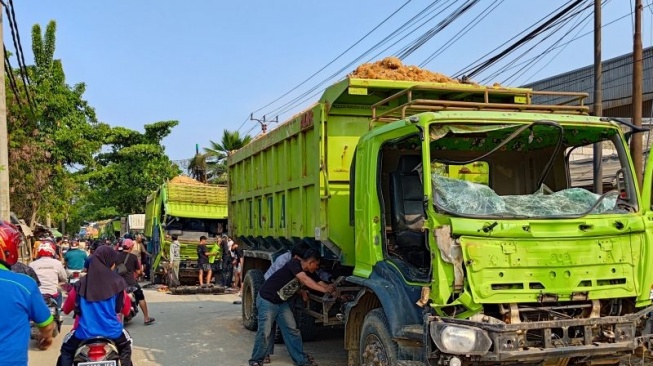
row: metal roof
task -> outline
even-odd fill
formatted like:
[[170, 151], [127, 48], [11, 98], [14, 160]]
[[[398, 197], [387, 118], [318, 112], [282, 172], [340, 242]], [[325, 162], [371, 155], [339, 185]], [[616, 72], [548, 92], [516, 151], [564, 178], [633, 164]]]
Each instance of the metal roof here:
[[[630, 105], [632, 92], [632, 52], [603, 62], [603, 107], [604, 111], [615, 108]], [[593, 105], [594, 69], [593, 65], [584, 67], [524, 85], [524, 87], [539, 91], [560, 91], [585, 92], [589, 94], [586, 104]], [[643, 95], [643, 101], [653, 100], [653, 47], [643, 49], [643, 72], [644, 76]], [[553, 104], [560, 102], [559, 97], [539, 97], [545, 99], [533, 101], [544, 104]]]

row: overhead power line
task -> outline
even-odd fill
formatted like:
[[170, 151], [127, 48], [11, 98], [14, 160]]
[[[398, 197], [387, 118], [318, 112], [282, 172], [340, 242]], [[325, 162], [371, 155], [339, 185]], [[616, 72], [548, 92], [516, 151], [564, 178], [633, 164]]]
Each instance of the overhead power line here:
[[[13, 21], [13, 25], [18, 43], [19, 56], [21, 60], [23, 66], [24, 67], [26, 72], [26, 64], [23, 51], [17, 22], [15, 14], [15, 10], [13, 2], [13, 0], [9, 0], [10, 7], [11, 13], [11, 17]], [[29, 84], [29, 75], [26, 73], [25, 77], [27, 78]], [[4, 8], [7, 9], [7, 7]], [[13, 35], [13, 30], [12, 33]]]
[[[440, 6], [430, 9], [439, 2], [435, 1], [414, 16], [396, 30], [379, 42], [379, 47], [390, 42], [404, 33], [408, 32], [372, 56], [366, 59], [367, 62], [378, 59], [380, 55], [395, 54], [398, 52], [389, 52], [393, 47], [400, 43], [418, 30], [432, 22], [439, 15], [450, 7], [454, 5], [456, 0], [448, 0], [444, 3], [441, 3]], [[449, 6], [446, 2], [450, 2]], [[425, 21], [424, 19], [428, 17]]]
[[[542, 38], [534, 45], [517, 57], [512, 60], [507, 66], [510, 66], [524, 57], [540, 45], [549, 38], [562, 31], [563, 35], [546, 48], [543, 53], [548, 51], [562, 42], [578, 28], [580, 28], [576, 34], [582, 30], [581, 25], [584, 25], [589, 20], [593, 14], [591, 7], [594, 5], [588, 1], [588, 5], [573, 14], [569, 16], [547, 35]], [[544, 60], [543, 56], [535, 58], [500, 82], [503, 84], [509, 83], [513, 80], [520, 77], [531, 69], [535, 65]], [[576, 18], [575, 22], [567, 29], [564, 28], [570, 23], [573, 18]], [[581, 18], [580, 15], [588, 10], [590, 10], [584, 18]], [[499, 74], [503, 73], [500, 69]]]
[[426, 66], [445, 51], [453, 45], [482, 21], [499, 6], [503, 3], [504, 0], [493, 0], [495, 1], [491, 4], [480, 13], [454, 37], [448, 40], [445, 44], [430, 55], [422, 62], [418, 66], [422, 68]]
[[359, 39], [345, 50], [317, 71], [301, 82], [297, 85], [274, 100], [263, 106], [259, 108], [252, 113], [258, 112], [266, 108], [282, 99], [297, 89], [305, 84], [334, 63], [352, 49], [359, 44], [390, 19], [400, 11], [413, 0], [409, 0], [395, 10], [388, 16], [371, 30], [367, 32], [364, 36]]
[[530, 25], [526, 28], [501, 44], [478, 58], [455, 73], [454, 72], [454, 77], [459, 78], [475, 67], [476, 67], [486, 60], [491, 55], [518, 38], [537, 26], [564, 8], [564, 5], [561, 6], [552, 11], [544, 16], [536, 22]]
[[465, 76], [471, 78], [490, 67], [491, 66], [531, 40], [536, 37], [551, 26], [557, 21], [580, 5], [585, 0], [576, 0], [569, 5], [529, 33], [505, 49], [474, 68], [466, 72]]
[[9, 78], [10, 87], [14, 95], [18, 105], [22, 106], [23, 105], [19, 95], [17, 85], [9, 59], [8, 53], [5, 47], [4, 49], [4, 63], [5, 71]]
[[[571, 39], [552, 48], [540, 54], [536, 55], [521, 62], [515, 64], [509, 67], [504, 67], [503, 73], [519, 67], [533, 60], [543, 56], [558, 49], [563, 48], [563, 49], [572, 43], [576, 41], [589, 35], [593, 34], [593, 30], [591, 30], [576, 36]], [[632, 15], [630, 12], [607, 23], [603, 24], [602, 28], [605, 28], [611, 25]], [[493, 74], [487, 77], [480, 82], [484, 83], [500, 75], [499, 70]], [[648, 8], [653, 10], [649, 4]]]
[[[535, 58], [533, 63], [530, 63], [529, 66], [533, 66], [544, 59], [544, 56], [551, 52], [555, 48], [559, 45], [561, 41], [565, 39], [573, 30], [577, 28], [576, 33], [572, 37], [572, 39], [578, 35], [589, 24], [592, 19], [593, 12], [590, 12], [587, 16], [562, 37], [555, 43], [551, 46], [547, 48], [540, 58]], [[567, 47], [570, 43], [567, 43], [559, 49], [544, 65], [537, 70], [532, 73], [524, 82], [527, 82], [537, 75], [552, 63]], [[526, 73], [532, 67], [525, 67], [519, 71], [519, 75], [517, 76], [514, 74], [506, 80], [511, 80], [515, 76], [514, 82], [516, 82], [518, 77], [520, 77]]]
[[[366, 56], [386, 43], [398, 34], [414, 25], [414, 21], [421, 18], [425, 12], [432, 12], [447, 4], [445, 3], [453, 0], [447, 0], [443, 5], [441, 0], [435, 0], [404, 23], [391, 32], [390, 34], [372, 46], [356, 58], [340, 69], [330, 75], [317, 84], [305, 91], [300, 95], [271, 111], [264, 114], [267, 115], [280, 115], [295, 108], [298, 105], [303, 103], [308, 99], [312, 98], [319, 93], [320, 88], [325, 84], [337, 77], [365, 58]], [[438, 7], [432, 9], [436, 4], [442, 4]], [[312, 93], [317, 90], [317, 93]]]
[[19, 67], [20, 74], [22, 79], [28, 105], [32, 114], [35, 115], [35, 108], [36, 106], [29, 90], [29, 78], [27, 74], [27, 68], [24, 59], [20, 37], [15, 17], [15, 13], [13, 5], [13, 0], [9, 0], [9, 6], [3, 2], [3, 4], [9, 22], [12, 39], [16, 53], [16, 57]]
[[451, 14], [441, 21], [434, 27], [430, 29], [415, 40], [397, 55], [399, 59], [403, 60], [412, 54], [439, 33], [472, 8], [481, 0], [469, 0], [463, 4]]
[[[440, 2], [436, 0], [408, 21], [406, 22], [395, 30], [389, 35], [374, 45], [358, 57], [319, 83], [292, 100], [277, 108], [273, 111], [265, 114], [268, 115], [282, 115], [290, 111], [308, 100], [313, 98], [321, 92], [321, 87], [325, 84], [337, 77], [342, 75], [342, 73], [349, 69], [354, 65], [358, 63], [367, 55], [387, 42], [394, 37], [397, 33], [401, 32], [412, 24], [414, 19], [418, 18], [430, 9], [434, 4]], [[450, 0], [440, 5], [441, 7], [447, 4]], [[409, 33], [410, 34], [414, 33], [415, 29]], [[454, 4], [452, 2], [447, 8]]]

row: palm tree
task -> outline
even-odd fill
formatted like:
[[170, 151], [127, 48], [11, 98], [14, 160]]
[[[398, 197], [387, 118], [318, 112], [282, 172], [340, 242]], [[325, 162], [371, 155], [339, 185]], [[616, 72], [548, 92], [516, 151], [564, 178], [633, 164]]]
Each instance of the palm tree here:
[[253, 137], [247, 135], [241, 138], [239, 131], [231, 131], [224, 129], [220, 144], [210, 140], [210, 147], [204, 149], [206, 157], [207, 174], [210, 178], [209, 179], [217, 183], [226, 183], [226, 159], [232, 152], [241, 148], [250, 143]]
[[208, 154], [200, 154], [198, 151], [190, 161], [187, 168], [188, 174], [193, 178], [203, 183], [206, 183], [208, 179], [207, 175], [208, 165], [207, 160]]
[[223, 160], [234, 151], [239, 149], [250, 143], [252, 139], [251, 136], [247, 135], [241, 138], [239, 131], [231, 131], [224, 129], [220, 144], [210, 140], [210, 147], [204, 149], [207, 154], [212, 158], [211, 160], [218, 162]]

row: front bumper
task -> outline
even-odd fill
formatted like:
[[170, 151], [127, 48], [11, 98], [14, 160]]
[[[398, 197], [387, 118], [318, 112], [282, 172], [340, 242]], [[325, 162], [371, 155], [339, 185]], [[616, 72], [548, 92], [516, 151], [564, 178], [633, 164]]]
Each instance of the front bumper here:
[[[519, 323], [513, 324], [494, 324], [465, 320], [427, 316], [425, 333], [431, 338], [426, 340], [428, 360], [445, 359], [452, 355], [469, 361], [508, 364], [526, 362], [540, 362], [548, 359], [586, 357], [592, 357], [608, 355], [615, 356], [629, 354], [640, 345], [650, 348], [652, 334], [638, 334], [639, 328], [653, 310], [653, 305], [635, 313], [623, 316], [616, 316]], [[442, 340], [438, 338], [445, 327], [473, 329], [484, 338], [487, 336], [491, 342], [489, 349], [483, 349], [472, 352], [452, 352], [441, 346]]]

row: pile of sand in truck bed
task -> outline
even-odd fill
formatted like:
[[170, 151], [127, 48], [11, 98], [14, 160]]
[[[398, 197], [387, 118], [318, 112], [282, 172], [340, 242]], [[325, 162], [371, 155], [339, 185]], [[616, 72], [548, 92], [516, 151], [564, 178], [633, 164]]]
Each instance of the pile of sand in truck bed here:
[[404, 65], [397, 57], [387, 57], [380, 61], [363, 64], [357, 67], [354, 72], [348, 75], [350, 78], [371, 79], [396, 80], [405, 81], [431, 82], [444, 83], [459, 83], [459, 81], [442, 74], [422, 69], [416, 66], [410, 66]]
[[188, 184], [199, 185], [203, 185], [205, 184], [192, 178], [187, 176], [180, 175], [175, 177], [170, 180], [170, 183]]

